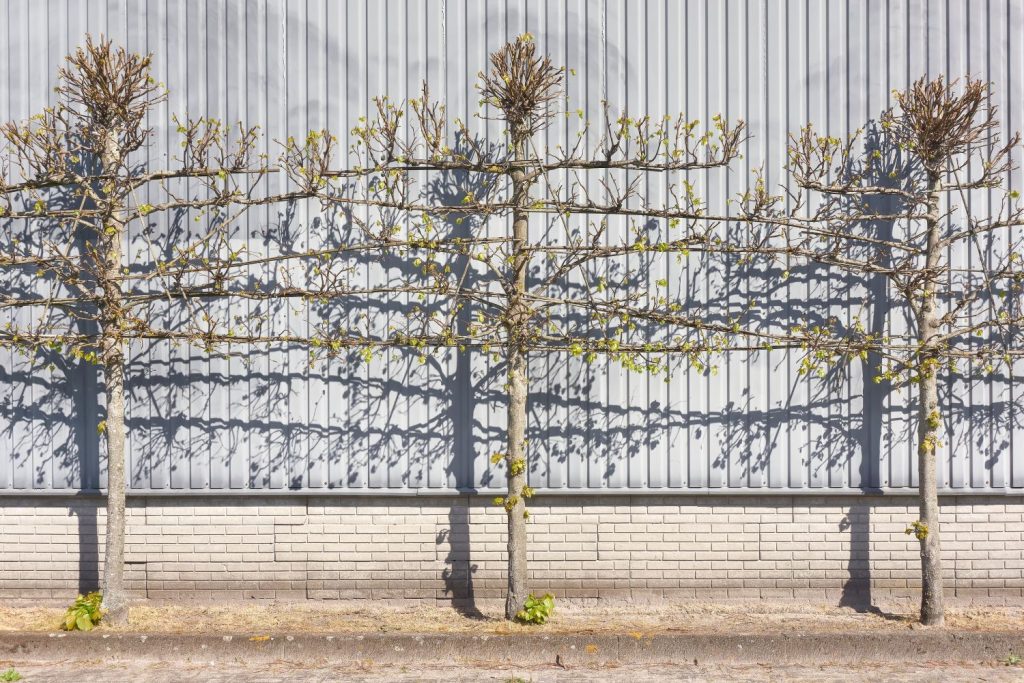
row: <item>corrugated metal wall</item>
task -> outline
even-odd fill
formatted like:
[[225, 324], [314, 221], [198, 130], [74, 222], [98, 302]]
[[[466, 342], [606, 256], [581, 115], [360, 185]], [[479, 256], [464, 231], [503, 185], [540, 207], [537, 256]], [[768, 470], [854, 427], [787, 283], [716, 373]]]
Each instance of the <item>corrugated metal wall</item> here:
[[[716, 112], [748, 121], [752, 135], [743, 158], [726, 174], [708, 174], [703, 192], [713, 208], [746, 185], [749, 171], [764, 162], [770, 186], [783, 181], [785, 135], [809, 120], [838, 135], [864, 125], [890, 104], [890, 92], [923, 74], [972, 74], [992, 81], [1005, 130], [1024, 129], [1024, 1], [619, 0], [485, 1], [460, 0], [278, 0], [142, 1], [10, 0], [0, 4], [0, 119], [24, 119], [49, 102], [61, 58], [90, 32], [154, 54], [158, 79], [167, 83], [171, 97], [152, 117], [159, 134], [150, 158], [162, 164], [175, 143], [162, 122], [177, 111], [260, 124], [270, 140], [329, 126], [348, 147], [347, 132], [377, 93], [397, 99], [414, 94], [425, 78], [453, 115], [470, 120], [476, 107], [475, 74], [485, 67], [487, 55], [509, 38], [529, 30], [544, 49], [576, 72], [569, 85], [570, 100], [597, 120], [602, 99], [635, 112], [681, 112], [706, 121]], [[487, 457], [503, 447], [498, 365], [486, 358], [450, 353], [424, 365], [381, 356], [368, 366], [332, 362], [309, 369], [303, 351], [251, 350], [249, 364], [157, 344], [133, 346], [130, 445], [132, 488], [147, 490], [299, 489], [320, 490], [488, 488], [504, 481]], [[795, 490], [900, 489], [916, 485], [906, 392], [887, 392], [865, 379], [860, 364], [827, 384], [797, 375], [795, 352], [730, 355], [716, 377], [680, 369], [668, 380], [629, 374], [603, 361], [590, 366], [552, 356], [532, 362], [531, 482], [539, 488], [664, 490], [761, 489]], [[94, 490], [103, 480], [95, 427], [100, 415], [97, 373], [63, 365], [51, 367], [0, 348], [0, 490]], [[941, 485], [955, 490], [1024, 489], [1021, 382], [975, 374], [945, 386], [944, 401], [954, 417]], [[849, 320], [859, 295], [828, 272], [793, 280], [774, 294], [794, 315], [822, 300]], [[664, 261], [673, 287], [690, 286], [698, 300], [719, 298], [725, 276]], [[732, 307], [763, 294], [749, 275], [724, 303]], [[274, 208], [247, 219], [250, 242], [276, 217]], [[297, 220], [315, 240], [315, 211], [300, 205]], [[654, 180], [646, 188], [652, 201], [665, 197], [665, 184]], [[901, 326], [874, 308], [872, 324]], [[573, 131], [555, 127], [546, 134], [551, 144]]]

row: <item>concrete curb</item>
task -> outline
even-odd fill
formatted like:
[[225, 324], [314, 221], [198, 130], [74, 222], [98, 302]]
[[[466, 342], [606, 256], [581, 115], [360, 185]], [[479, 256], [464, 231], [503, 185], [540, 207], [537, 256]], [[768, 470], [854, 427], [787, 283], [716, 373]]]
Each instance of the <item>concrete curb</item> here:
[[830, 664], [845, 662], [926, 661], [995, 662], [1007, 657], [1009, 653], [1024, 654], [1024, 631], [988, 632], [919, 630], [902, 632], [793, 633], [770, 635], [705, 634], [525, 634], [501, 635], [443, 634], [405, 634], [281, 635], [271, 636], [225, 635], [58, 633], [0, 633], [0, 659], [14, 662], [72, 660], [215, 661], [330, 663], [464, 663], [512, 664], [522, 666], [540, 666], [559, 663], [568, 666], [596, 666], [610, 664], [753, 663]]

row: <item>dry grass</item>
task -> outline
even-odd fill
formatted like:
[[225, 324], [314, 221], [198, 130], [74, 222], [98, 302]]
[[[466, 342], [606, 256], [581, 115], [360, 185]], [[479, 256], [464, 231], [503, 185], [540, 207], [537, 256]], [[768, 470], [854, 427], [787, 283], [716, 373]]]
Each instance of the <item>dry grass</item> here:
[[[914, 626], [914, 613], [858, 612], [850, 609], [789, 603], [637, 605], [622, 604], [597, 607], [560, 606], [551, 622], [543, 626], [528, 626], [503, 622], [500, 607], [484, 608], [481, 616], [468, 616], [449, 607], [433, 606], [400, 607], [368, 603], [337, 603], [323, 602], [194, 604], [186, 606], [145, 602], [132, 607], [128, 626], [116, 628], [101, 626], [108, 632], [121, 631], [179, 633], [244, 633], [248, 634], [402, 632], [425, 633], [501, 633], [622, 632], [644, 635], [661, 632], [692, 632], [775, 633], [788, 630], [805, 632], [904, 629]], [[951, 628], [971, 630], [1024, 630], [1024, 607], [1007, 608], [957, 609], [948, 611], [947, 624]], [[0, 631], [53, 631], [60, 627], [63, 607], [7, 607], [0, 615]]]

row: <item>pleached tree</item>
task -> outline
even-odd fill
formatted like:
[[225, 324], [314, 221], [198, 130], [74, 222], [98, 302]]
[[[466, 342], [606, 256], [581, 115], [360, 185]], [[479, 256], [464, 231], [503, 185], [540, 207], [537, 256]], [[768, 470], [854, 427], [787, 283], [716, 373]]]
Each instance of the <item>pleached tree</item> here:
[[[530, 446], [528, 441], [529, 359], [554, 354], [588, 363], [607, 358], [632, 371], [656, 374], [667, 372], [672, 357], [684, 357], [695, 372], [712, 372], [715, 355], [731, 349], [762, 347], [762, 335], [747, 328], [742, 313], [721, 321], [702, 314], [703, 300], [686, 312], [686, 291], [669, 292], [668, 283], [652, 266], [656, 259], [701, 259], [741, 253], [724, 247], [718, 230], [728, 218], [724, 207], [714, 214], [705, 207], [689, 174], [723, 171], [740, 154], [745, 128], [716, 116], [706, 127], [682, 117], [614, 114], [606, 107], [604, 121], [593, 125], [567, 103], [563, 87], [567, 71], [539, 53], [531, 36], [523, 35], [491, 54], [489, 70], [479, 75], [480, 118], [501, 127], [497, 136], [476, 132], [464, 121], [448, 119], [444, 105], [432, 100], [425, 85], [422, 96], [402, 103], [379, 98], [374, 115], [357, 123], [351, 169], [363, 176], [336, 183], [328, 170], [337, 164], [325, 148], [332, 135], [325, 130], [289, 147], [289, 175], [324, 204], [352, 215], [361, 206], [369, 216], [359, 223], [365, 242], [407, 266], [373, 296], [412, 295], [412, 302], [385, 336], [360, 338], [367, 354], [380, 347], [405, 346], [424, 356], [442, 347], [490, 355], [504, 367], [505, 446], [490, 459], [505, 472], [506, 492], [495, 500], [507, 516], [507, 620], [516, 618], [528, 596], [527, 501], [535, 494], [527, 479]], [[577, 124], [566, 145], [544, 145], [542, 136], [553, 123], [566, 118]], [[669, 201], [655, 205], [641, 190], [645, 179], [658, 177], [667, 185]], [[450, 201], [437, 201], [436, 184], [444, 183]], [[757, 212], [756, 197], [744, 202], [745, 212]], [[614, 220], [627, 227], [617, 232], [609, 227]], [[324, 338], [317, 346], [326, 350], [333, 342]]]
[[[812, 220], [794, 220], [762, 186], [737, 201], [735, 211], [704, 206], [695, 179], [726, 171], [743, 147], [745, 128], [716, 116], [706, 125], [677, 116], [633, 116], [606, 108], [603, 120], [592, 124], [564, 97], [566, 70], [540, 54], [531, 37], [524, 35], [495, 52], [480, 79], [480, 116], [499, 132], [476, 132], [464, 121], [450, 119], [425, 86], [422, 96], [402, 103], [378, 98], [374, 115], [355, 124], [353, 150], [341, 151], [331, 131], [314, 131], [281, 141], [280, 155], [262, 154], [259, 131], [204, 118], [178, 120], [181, 154], [169, 168], [153, 168], [145, 152], [154, 139], [148, 124], [165, 93], [150, 75], [151, 58], [90, 41], [62, 69], [57, 104], [27, 122], [5, 125], [0, 211], [8, 226], [0, 263], [12, 285], [0, 305], [27, 313], [0, 332], [0, 343], [100, 365], [107, 411], [98, 427], [108, 455], [107, 532], [103, 582], [104, 605], [113, 621], [126, 615], [124, 586], [125, 420], [127, 346], [135, 340], [186, 346], [212, 356], [235, 347], [301, 348], [313, 364], [329, 356], [357, 364], [392, 351], [421, 356], [450, 349], [491, 358], [502, 367], [501, 393], [506, 417], [504, 446], [491, 461], [505, 472], [505, 492], [495, 500], [507, 516], [508, 578], [505, 617], [514, 619], [529, 595], [527, 557], [529, 432], [529, 360], [549, 356], [587, 363], [609, 360], [628, 370], [660, 376], [682, 358], [691, 372], [711, 373], [719, 353], [808, 345], [806, 334], [752, 324], [747, 310], [720, 308], [667, 281], [668, 260], [701, 268], [720, 258], [736, 264], [785, 256], [818, 256], [816, 249], [772, 242], [780, 230], [810, 229]], [[287, 224], [290, 207], [307, 200], [318, 203], [329, 228], [321, 243], [299, 242], [287, 228], [275, 232], [276, 251], [249, 252], [238, 223], [253, 207], [284, 206], [278, 217]], [[857, 354], [874, 342], [816, 333], [811, 359]], [[297, 327], [264, 306], [231, 307], [237, 301], [293, 307], [308, 324]], [[544, 144], [552, 123], [565, 120], [565, 144]], [[644, 191], [647, 179], [663, 182], [665, 200], [652, 200]], [[141, 236], [145, 249], [129, 250], [129, 236]], [[742, 225], [738, 240], [727, 233]]]
[[[24, 122], [9, 122], [0, 129], [0, 219], [5, 225], [0, 248], [0, 266], [7, 285], [0, 299], [0, 309], [22, 312], [0, 329], [0, 345], [12, 346], [28, 356], [94, 364], [102, 370], [105, 417], [95, 426], [107, 450], [107, 485], [104, 569], [101, 582], [106, 620], [120, 622], [127, 618], [127, 595], [124, 582], [127, 352], [130, 342], [144, 340], [196, 346], [210, 352], [219, 344], [290, 342], [287, 333], [267, 334], [263, 319], [226, 320], [214, 302], [237, 296], [271, 297], [274, 293], [239, 286], [248, 261], [234, 234], [237, 220], [248, 207], [295, 198], [256, 192], [262, 178], [275, 169], [257, 152], [258, 130], [202, 118], [178, 121], [181, 153], [171, 168], [152, 168], [147, 155], [154, 136], [148, 122], [167, 93], [151, 74], [152, 58], [90, 38], [60, 68], [55, 104]], [[194, 219], [195, 228], [187, 231], [155, 230], [159, 216]], [[128, 253], [130, 229], [146, 246]]]
[[[786, 271], [800, 263], [821, 265], [853, 277], [865, 293], [872, 278], [883, 278], [892, 294], [870, 300], [872, 307], [888, 307], [887, 319], [891, 324], [899, 315], [910, 322], [907, 331], [876, 329], [858, 318], [848, 327], [830, 319], [814, 325], [798, 324], [783, 333], [808, 349], [802, 370], [824, 372], [827, 365], [858, 359], [878, 359], [871, 380], [891, 390], [910, 386], [916, 406], [919, 514], [906, 528], [920, 543], [922, 589], [920, 617], [923, 624], [942, 625], [944, 610], [937, 467], [954, 419], [943, 407], [938, 390], [966, 374], [987, 375], [1004, 370], [1011, 377], [1022, 353], [1022, 229], [1024, 218], [1018, 191], [1006, 189], [1020, 137], [1016, 134], [1000, 142], [998, 116], [987, 84], [969, 78], [952, 82], [941, 77], [921, 80], [894, 95], [896, 102], [866, 134], [862, 130], [843, 138], [821, 134], [810, 124], [790, 138], [788, 166], [796, 188], [788, 197], [769, 195], [762, 185], [756, 193], [763, 197], [748, 218], [765, 220], [763, 255], [783, 263]], [[977, 201], [979, 194], [995, 193], [995, 202]]]

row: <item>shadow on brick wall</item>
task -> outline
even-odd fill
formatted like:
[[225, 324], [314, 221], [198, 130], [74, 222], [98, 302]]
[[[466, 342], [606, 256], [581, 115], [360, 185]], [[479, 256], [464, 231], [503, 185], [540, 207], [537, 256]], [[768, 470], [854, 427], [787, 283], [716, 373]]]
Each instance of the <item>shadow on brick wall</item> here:
[[70, 514], [77, 518], [78, 558], [78, 593], [83, 594], [99, 589], [99, 550], [97, 506], [89, 504], [73, 505], [69, 510]]

